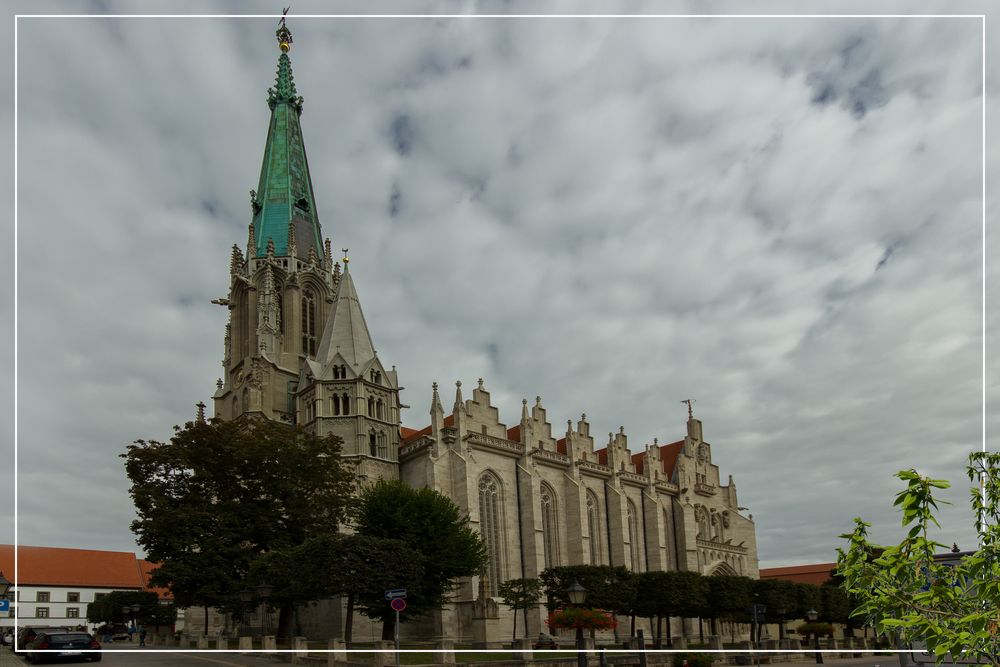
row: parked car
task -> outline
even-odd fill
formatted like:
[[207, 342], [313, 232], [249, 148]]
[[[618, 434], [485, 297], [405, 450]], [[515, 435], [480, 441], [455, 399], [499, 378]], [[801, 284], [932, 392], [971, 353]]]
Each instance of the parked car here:
[[55, 630], [53, 631], [39, 631], [32, 640], [27, 643], [25, 657], [28, 662], [36, 664], [44, 661], [73, 659], [95, 661], [100, 661], [102, 657], [101, 646], [91, 635], [85, 632]]
[[16, 645], [18, 649], [15, 653], [23, 654], [28, 643], [33, 640], [38, 633], [52, 631], [52, 632], [65, 631], [66, 627], [46, 626], [26, 626], [18, 629]]

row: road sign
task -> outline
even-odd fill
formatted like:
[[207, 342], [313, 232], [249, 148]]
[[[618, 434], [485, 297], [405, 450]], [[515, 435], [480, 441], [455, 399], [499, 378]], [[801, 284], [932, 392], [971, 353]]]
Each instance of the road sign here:
[[390, 602], [390, 606], [394, 611], [399, 612], [403, 611], [406, 607], [406, 603], [405, 599], [401, 598], [393, 598]]
[[4, 599], [0, 599], [0, 612], [10, 612], [10, 600], [6, 598], [2, 598]]
[[407, 589], [403, 588], [401, 589], [394, 589], [385, 591], [385, 599], [390, 600], [398, 598], [407, 598]]

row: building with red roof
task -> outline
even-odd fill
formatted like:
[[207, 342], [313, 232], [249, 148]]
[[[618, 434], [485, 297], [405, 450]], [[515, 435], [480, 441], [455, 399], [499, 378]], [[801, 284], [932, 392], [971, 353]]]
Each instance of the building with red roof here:
[[13, 583], [8, 595], [13, 607], [7, 618], [0, 619], [0, 626], [13, 626], [15, 622], [15, 610], [21, 625], [86, 625], [86, 605], [115, 590], [154, 591], [163, 601], [172, 599], [168, 590], [149, 586], [149, 576], [156, 565], [136, 557], [135, 553], [125, 552], [19, 545], [17, 549], [17, 567], [15, 571], [15, 552], [14, 545], [0, 545], [0, 571]]

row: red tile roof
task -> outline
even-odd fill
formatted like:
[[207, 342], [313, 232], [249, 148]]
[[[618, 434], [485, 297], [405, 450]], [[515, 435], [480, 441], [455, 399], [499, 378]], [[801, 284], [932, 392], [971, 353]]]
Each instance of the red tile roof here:
[[596, 450], [594, 452], [597, 456], [599, 464], [607, 466], [608, 464], [607, 447]]
[[673, 479], [674, 471], [676, 467], [677, 458], [684, 445], [684, 440], [680, 440], [675, 442], [660, 446], [659, 454], [660, 454], [662, 469], [668, 481]]
[[831, 571], [837, 567], [837, 563], [822, 563], [816, 564], [760, 569], [759, 574], [761, 579], [781, 579], [801, 583], [808, 583], [820, 586], [831, 578]]
[[[419, 430], [412, 429], [405, 427], [401, 427], [401, 445], [406, 444], [431, 433], [431, 426], [429, 425]], [[442, 427], [451, 427], [454, 422], [454, 415], [449, 415], [443, 420]]]
[[567, 454], [566, 438], [564, 437], [556, 442], [556, 448], [559, 453], [563, 454]]
[[520, 443], [521, 437], [521, 429], [520, 425], [509, 428], [507, 431], [507, 439], [511, 441]]
[[160, 599], [173, 599], [173, 596], [169, 589], [158, 587], [149, 586], [149, 580], [152, 573], [157, 567], [157, 564], [151, 562], [144, 559], [139, 559], [138, 562], [143, 579], [144, 588], [148, 591], [155, 592]]
[[[42, 585], [104, 588], [143, 589], [146, 583], [135, 553], [18, 545], [18, 568], [16, 585]], [[13, 545], [0, 545], [0, 569], [11, 581], [15, 579]]]
[[639, 474], [644, 474], [644, 465], [647, 453], [645, 451], [638, 454], [631, 455], [631, 460], [635, 468], [635, 472]]

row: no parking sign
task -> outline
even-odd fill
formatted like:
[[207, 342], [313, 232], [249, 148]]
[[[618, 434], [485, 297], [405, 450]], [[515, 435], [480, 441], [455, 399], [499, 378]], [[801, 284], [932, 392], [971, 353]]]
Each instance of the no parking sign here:
[[402, 611], [406, 608], [406, 603], [405, 599], [401, 598], [395, 598], [390, 601], [390, 605], [392, 609], [398, 613]]

